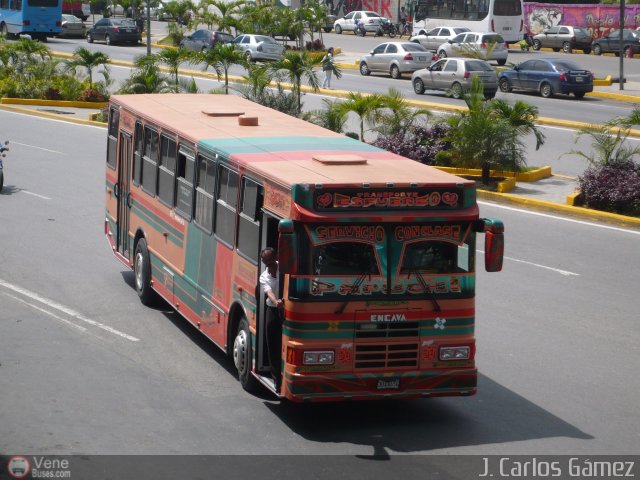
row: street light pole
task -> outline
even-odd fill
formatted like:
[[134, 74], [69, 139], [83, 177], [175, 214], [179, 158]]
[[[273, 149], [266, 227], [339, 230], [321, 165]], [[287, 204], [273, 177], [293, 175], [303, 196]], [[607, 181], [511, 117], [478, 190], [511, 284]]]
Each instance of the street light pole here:
[[150, 19], [150, 0], [146, 0], [146, 35], [147, 51], [147, 55], [151, 55], [151, 43], [150, 26], [151, 28]]
[[619, 26], [620, 30], [620, 40], [619, 63], [619, 90], [624, 90], [624, 38], [623, 38], [625, 10], [625, 0], [620, 0]]

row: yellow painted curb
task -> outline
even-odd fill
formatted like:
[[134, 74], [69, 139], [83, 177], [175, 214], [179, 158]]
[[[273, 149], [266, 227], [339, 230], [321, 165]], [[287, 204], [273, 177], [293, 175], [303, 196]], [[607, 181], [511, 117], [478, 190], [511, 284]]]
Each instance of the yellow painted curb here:
[[60, 120], [72, 123], [97, 126], [106, 128], [107, 123], [99, 122], [87, 119], [74, 118], [66, 115], [61, 115], [45, 112], [3, 104], [0, 104], [0, 109], [29, 115]]
[[575, 192], [567, 196], [566, 203], [571, 206], [579, 206], [579, 202], [581, 193], [580, 191], [575, 191]]
[[27, 105], [32, 105], [53, 106], [77, 108], [98, 109], [106, 108], [108, 106], [108, 102], [91, 102], [73, 101], [51, 100], [12, 98], [4, 97], [0, 99], [0, 104]]
[[547, 212], [560, 213], [587, 220], [600, 221], [626, 227], [640, 228], [640, 218], [632, 217], [611, 213], [593, 210], [582, 207], [572, 206], [528, 198], [523, 197], [507, 193], [501, 193], [491, 192], [484, 190], [477, 190], [477, 196], [481, 199], [525, 207], [529, 207]]
[[[494, 177], [500, 177], [513, 178], [514, 182], [512, 188], [515, 187], [515, 181], [528, 182], [534, 182], [552, 176], [552, 170], [550, 166], [544, 166], [524, 172], [501, 171], [491, 170], [490, 175]], [[464, 175], [481, 176], [482, 172], [481, 169], [460, 168], [452, 167], [447, 167], [435, 166], [439, 169], [455, 175]]]
[[593, 85], [596, 86], [608, 86], [612, 85], [612, 79], [611, 75], [606, 75], [608, 76], [603, 79], [594, 79], [593, 81]]

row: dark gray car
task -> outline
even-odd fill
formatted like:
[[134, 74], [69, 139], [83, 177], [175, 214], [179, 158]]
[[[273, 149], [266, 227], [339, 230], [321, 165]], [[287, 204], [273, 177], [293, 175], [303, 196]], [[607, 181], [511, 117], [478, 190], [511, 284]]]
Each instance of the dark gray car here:
[[[597, 39], [592, 42], [592, 50], [595, 55], [600, 55], [603, 53], [613, 53], [619, 55], [621, 45], [620, 38], [620, 30], [615, 30], [608, 35]], [[640, 31], [627, 29], [624, 29], [622, 47], [624, 55], [627, 56], [631, 53], [636, 54], [640, 53]]]
[[562, 25], [558, 25], [545, 30], [544, 32], [533, 37], [533, 49], [538, 50], [543, 47], [550, 48], [557, 52], [561, 49], [566, 53], [571, 53], [573, 49], [583, 50], [586, 55], [591, 52], [592, 35], [584, 28]]
[[214, 31], [205, 29], [201, 29], [182, 39], [179, 46], [184, 49], [198, 52], [213, 48], [216, 44], [233, 43], [235, 37], [230, 34], [218, 31]]
[[108, 45], [119, 43], [139, 43], [141, 40], [141, 34], [134, 21], [130, 19], [114, 18], [102, 18], [95, 23], [93, 27], [91, 27], [87, 33], [87, 42], [92, 43], [95, 41], [103, 41]]

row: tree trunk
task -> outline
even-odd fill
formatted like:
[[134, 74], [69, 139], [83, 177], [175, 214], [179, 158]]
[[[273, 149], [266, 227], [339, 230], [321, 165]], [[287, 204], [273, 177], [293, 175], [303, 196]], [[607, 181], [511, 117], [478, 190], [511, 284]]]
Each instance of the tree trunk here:
[[490, 174], [490, 163], [485, 161], [482, 165], [482, 182], [487, 186], [490, 182], [491, 177]]

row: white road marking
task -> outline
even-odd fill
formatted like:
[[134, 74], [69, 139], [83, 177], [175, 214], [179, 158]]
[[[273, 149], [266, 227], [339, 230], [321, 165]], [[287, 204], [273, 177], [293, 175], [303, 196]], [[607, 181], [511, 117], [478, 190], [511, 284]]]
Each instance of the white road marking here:
[[0, 279], [0, 285], [8, 289], [49, 306], [83, 322], [101, 329], [130, 341], [136, 342], [140, 340], [136, 337], [129, 335], [114, 328], [91, 319], [87, 318], [80, 313], [72, 309], [40, 295], [36, 293]]
[[48, 200], [52, 200], [50, 199], [52, 198], [48, 197], [34, 193], [24, 189], [20, 189], [19, 191], [23, 193], [37, 197], [43, 199]]
[[640, 235], [640, 230], [634, 230], [617, 227], [585, 221], [548, 214], [535, 211], [522, 209], [485, 201], [478, 201], [478, 205], [485, 205], [531, 215], [543, 217], [573, 223], [609, 230], [637, 235]]
[[4, 295], [13, 299], [19, 302], [27, 305], [58, 320], [70, 326], [83, 332], [87, 332], [87, 329], [70, 321], [58, 316], [52, 312], [36, 305], [28, 302], [20, 298], [10, 294], [2, 292]]
[[13, 145], [19, 145], [27, 147], [45, 151], [47, 152], [54, 153], [62, 155], [66, 155], [64, 154], [66, 153], [58, 151], [49, 149], [43, 147], [39, 147], [34, 145], [21, 143], [13, 141], [11, 141], [10, 146]]
[[[551, 270], [566, 276], [580, 276], [580, 274], [552, 267], [523, 260], [505, 256], [502, 258], [512, 261], [529, 265], [544, 269]], [[477, 250], [477, 253], [484, 254], [484, 251], [480, 250]]]
[[535, 263], [527, 261], [505, 256], [504, 259], [508, 259], [508, 260], [525, 264], [557, 272], [565, 276], [580, 276], [580, 274], [564, 270]]

